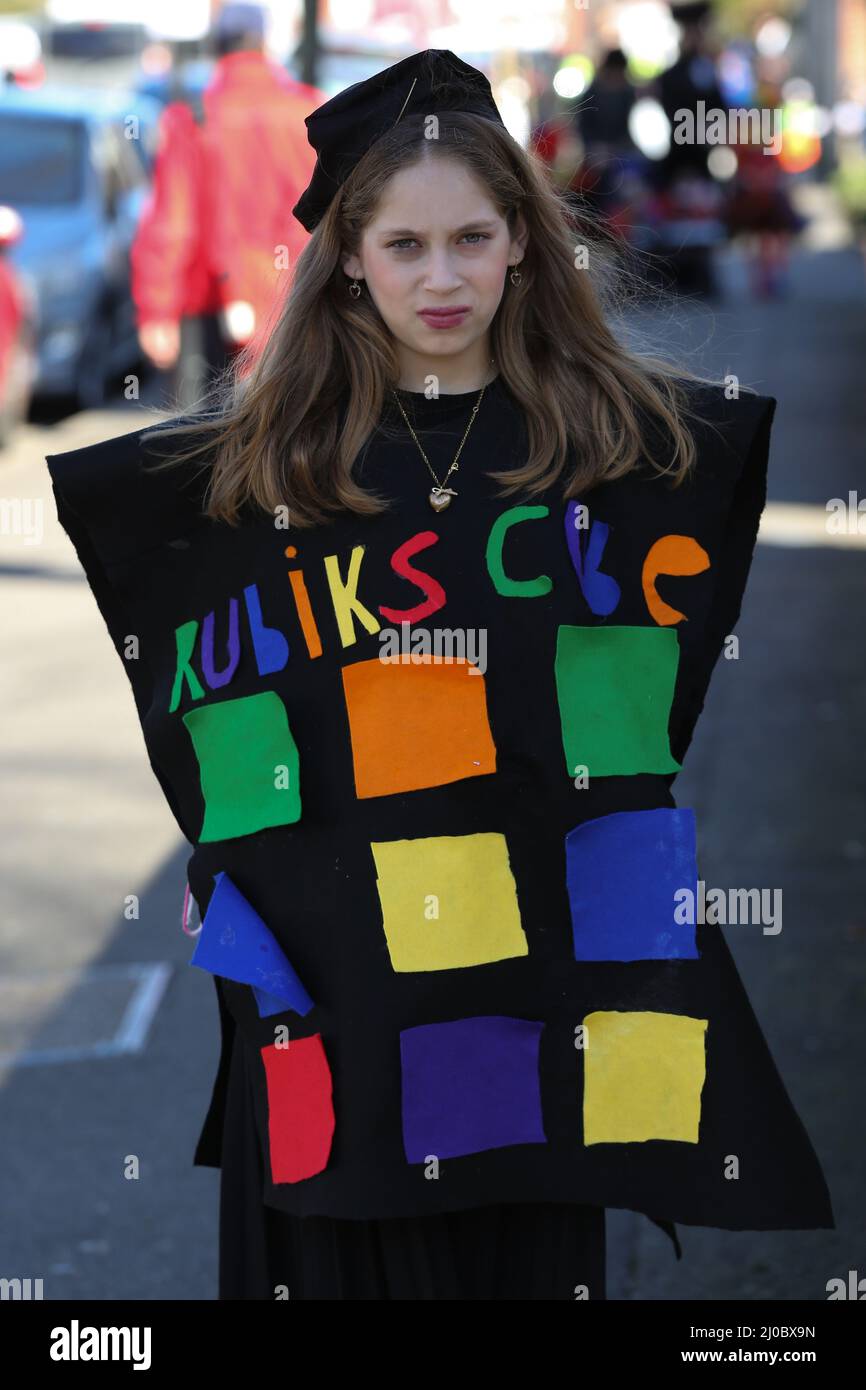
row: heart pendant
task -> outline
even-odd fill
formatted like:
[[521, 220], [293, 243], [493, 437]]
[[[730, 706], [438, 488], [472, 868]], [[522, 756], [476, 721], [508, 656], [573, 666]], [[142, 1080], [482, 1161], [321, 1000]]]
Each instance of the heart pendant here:
[[452, 492], [440, 489], [433, 489], [429, 495], [429, 501], [432, 508], [438, 512], [443, 510], [451, 503]]

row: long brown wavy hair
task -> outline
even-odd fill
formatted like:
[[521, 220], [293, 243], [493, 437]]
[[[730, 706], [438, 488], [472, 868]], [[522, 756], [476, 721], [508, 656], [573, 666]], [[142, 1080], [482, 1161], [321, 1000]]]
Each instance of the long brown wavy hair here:
[[[519, 490], [539, 494], [563, 478], [562, 497], [580, 496], [599, 482], [623, 477], [645, 458], [677, 487], [695, 463], [695, 443], [685, 420], [690, 414], [685, 380], [702, 380], [685, 368], [626, 347], [615, 335], [607, 311], [619, 276], [600, 224], [555, 188], [538, 156], [525, 150], [498, 124], [474, 113], [439, 112], [438, 139], [425, 138], [424, 116], [408, 116], [377, 141], [353, 169], [297, 260], [289, 292], [261, 350], [244, 349], [214, 382], [199, 408], [182, 423], [156, 427], [144, 436], [149, 445], [164, 434], [196, 436], [190, 447], [173, 445], [160, 470], [205, 454], [210, 475], [204, 503], [204, 515], [236, 525], [247, 504], [270, 513], [287, 506], [293, 526], [316, 526], [343, 510], [370, 516], [388, 508], [388, 501], [358, 486], [351, 469], [369, 435], [382, 421], [384, 407], [400, 377], [394, 340], [368, 293], [351, 298], [342, 260], [357, 249], [389, 178], [420, 160], [458, 159], [487, 191], [514, 235], [517, 213], [522, 214], [529, 233], [518, 286], [508, 281], [490, 330], [492, 353], [503, 381], [526, 415], [527, 458], [520, 467], [488, 472], [506, 498]], [[647, 451], [650, 436], [662, 445], [651, 458]], [[587, 247], [580, 268], [576, 248]]]

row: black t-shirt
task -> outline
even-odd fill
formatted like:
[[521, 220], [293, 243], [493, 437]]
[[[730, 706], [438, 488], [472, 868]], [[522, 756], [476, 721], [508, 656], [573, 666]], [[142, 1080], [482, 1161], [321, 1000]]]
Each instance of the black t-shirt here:
[[[132, 686], [149, 758], [177, 823], [192, 846], [188, 879], [205, 921], [192, 961], [217, 979], [224, 1055], [195, 1162], [219, 1165], [227, 1061], [237, 1028], [254, 1058], [256, 1115], [266, 1167], [263, 1201], [290, 1212], [362, 1219], [417, 1214], [504, 1201], [564, 1201], [637, 1209], [659, 1220], [743, 1229], [828, 1227], [834, 1222], [822, 1169], [774, 1065], [719, 926], [701, 920], [696, 816], [671, 795], [716, 662], [737, 621], [764, 499], [773, 398], [695, 386], [694, 403], [711, 422], [697, 428], [698, 466], [677, 490], [647, 466], [567, 502], [561, 488], [504, 496], [487, 472], [520, 468], [526, 457], [525, 422], [500, 377], [488, 387], [451, 482], [457, 495], [438, 513], [428, 501], [433, 478], [404, 425], [395, 438], [376, 430], [354, 463], [355, 478], [393, 503], [377, 518], [348, 514], [309, 530], [259, 512], [237, 529], [200, 516], [201, 483], [186, 470], [147, 477], [141, 431], [48, 458], [60, 520], [72, 538]], [[463, 436], [477, 392], [434, 399], [400, 393], [440, 480]]]

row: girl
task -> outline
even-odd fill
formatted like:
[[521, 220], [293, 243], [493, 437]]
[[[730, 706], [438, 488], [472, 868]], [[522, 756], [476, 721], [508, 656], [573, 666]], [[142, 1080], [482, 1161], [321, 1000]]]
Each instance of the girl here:
[[604, 1299], [605, 1207], [642, 1210], [676, 1240], [675, 1221], [749, 1230], [833, 1225], [824, 1175], [767, 1049], [724, 940], [699, 909], [695, 816], [671, 795], [717, 659], [738, 617], [764, 498], [773, 398], [720, 388], [624, 350], [605, 320], [594, 285], [601, 252], [503, 125], [485, 77], [447, 51], [428, 50], [342, 93], [306, 118], [317, 169], [294, 213], [310, 233], [280, 318], [263, 349], [198, 416], [49, 459], [60, 518], [75, 542], [114, 641], [130, 675], [151, 762], [192, 851], [187, 875], [204, 920], [192, 961], [215, 977], [224, 1046], [196, 1163], [221, 1166], [221, 1298]]

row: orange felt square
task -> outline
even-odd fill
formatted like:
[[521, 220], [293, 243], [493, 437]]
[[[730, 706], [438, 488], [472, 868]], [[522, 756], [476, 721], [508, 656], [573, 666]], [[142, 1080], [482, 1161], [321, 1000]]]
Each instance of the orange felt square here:
[[484, 674], [462, 657], [447, 662], [427, 654], [413, 654], [413, 660], [387, 662], [377, 657], [343, 667], [342, 673], [353, 755], [356, 792], [361, 799], [451, 783], [460, 779], [493, 773], [496, 769], [496, 752], [488, 720]]

